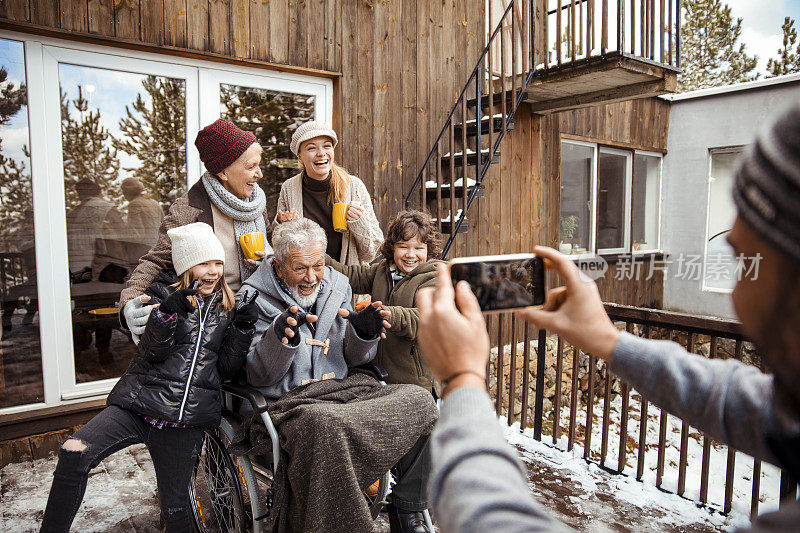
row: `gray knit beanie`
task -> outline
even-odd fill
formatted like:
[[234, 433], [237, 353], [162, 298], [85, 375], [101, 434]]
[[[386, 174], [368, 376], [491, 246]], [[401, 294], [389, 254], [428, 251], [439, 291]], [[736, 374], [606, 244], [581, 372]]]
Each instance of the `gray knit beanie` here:
[[756, 233], [796, 263], [800, 263], [800, 99], [792, 104], [762, 131], [740, 160], [736, 175], [733, 195], [739, 214]]

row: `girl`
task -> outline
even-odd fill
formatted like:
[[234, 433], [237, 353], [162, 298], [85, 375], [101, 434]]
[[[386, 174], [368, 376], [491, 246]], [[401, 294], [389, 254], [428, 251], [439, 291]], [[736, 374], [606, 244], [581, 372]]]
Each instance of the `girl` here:
[[[278, 200], [276, 222], [281, 223], [304, 217], [315, 221], [324, 229], [327, 237], [327, 254], [347, 265], [367, 264], [373, 260], [384, 238], [373, 210], [371, 198], [362, 181], [334, 163], [334, 149], [338, 142], [337, 134], [329, 125], [315, 121], [309, 121], [297, 128], [291, 139], [290, 148], [298, 158], [303, 171], [283, 183]], [[349, 203], [346, 217], [349, 230], [341, 233], [333, 228], [332, 210], [334, 203]]]
[[258, 314], [255, 298], [244, 297], [238, 305], [224, 278], [225, 251], [209, 225], [199, 222], [168, 230], [172, 244], [172, 260], [175, 270], [163, 270], [146, 292], [158, 306], [151, 312], [136, 356], [109, 395], [106, 408], [62, 444], [42, 525], [42, 531], [68, 531], [83, 498], [89, 471], [110, 455], [132, 444], [145, 442], [151, 455], [156, 474], [162, 517], [169, 532], [192, 531], [188, 488], [193, 466], [201, 447], [204, 428], [217, 426], [221, 417], [220, 382], [235, 375], [245, 362]]

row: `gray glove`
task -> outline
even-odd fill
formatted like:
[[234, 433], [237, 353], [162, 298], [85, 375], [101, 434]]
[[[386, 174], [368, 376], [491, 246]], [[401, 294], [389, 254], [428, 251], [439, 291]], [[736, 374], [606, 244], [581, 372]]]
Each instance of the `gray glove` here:
[[145, 305], [143, 298], [146, 298], [148, 302], [150, 297], [145, 295], [142, 295], [127, 302], [123, 308], [123, 315], [130, 331], [133, 340], [135, 344], [139, 344], [139, 338], [143, 333], [149, 317], [154, 305]]

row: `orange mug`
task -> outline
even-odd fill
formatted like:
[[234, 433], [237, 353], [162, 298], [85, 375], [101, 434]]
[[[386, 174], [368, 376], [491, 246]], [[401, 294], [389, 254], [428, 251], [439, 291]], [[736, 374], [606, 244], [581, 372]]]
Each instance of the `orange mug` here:
[[348, 231], [348, 225], [346, 217], [349, 207], [349, 203], [338, 202], [333, 204], [332, 209], [332, 213], [333, 227], [335, 231], [342, 232]]
[[253, 260], [259, 260], [262, 258], [254, 252], [264, 252], [265, 246], [264, 234], [259, 231], [244, 234], [239, 237], [239, 241], [245, 258]]

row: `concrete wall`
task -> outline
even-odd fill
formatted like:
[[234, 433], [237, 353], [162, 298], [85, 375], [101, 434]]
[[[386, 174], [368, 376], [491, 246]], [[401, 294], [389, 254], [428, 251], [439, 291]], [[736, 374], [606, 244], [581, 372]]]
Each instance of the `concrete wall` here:
[[786, 104], [800, 95], [800, 75], [785, 76], [779, 83], [759, 82], [743, 84], [734, 90], [699, 91], [673, 97], [670, 117], [667, 148], [668, 152], [663, 161], [661, 237], [662, 247], [672, 260], [669, 274], [665, 276], [664, 295], [664, 308], [672, 310], [734, 318], [729, 292], [722, 293], [703, 290], [703, 280], [677, 278], [677, 260], [680, 255], [704, 254], [709, 193], [709, 158], [711, 149], [750, 144], [761, 126]]

